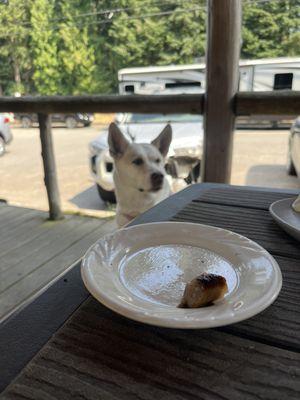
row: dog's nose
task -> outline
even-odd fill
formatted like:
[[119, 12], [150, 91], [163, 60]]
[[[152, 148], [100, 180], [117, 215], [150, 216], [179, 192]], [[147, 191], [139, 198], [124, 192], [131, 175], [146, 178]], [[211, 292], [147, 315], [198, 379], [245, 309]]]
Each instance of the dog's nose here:
[[162, 184], [164, 176], [162, 173], [156, 172], [151, 174], [151, 181], [154, 187], [155, 186], [160, 186]]

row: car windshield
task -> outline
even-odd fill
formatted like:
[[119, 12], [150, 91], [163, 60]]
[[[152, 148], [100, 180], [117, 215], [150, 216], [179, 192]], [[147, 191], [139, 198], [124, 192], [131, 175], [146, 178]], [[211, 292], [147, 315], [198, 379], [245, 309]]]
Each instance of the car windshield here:
[[131, 123], [157, 123], [178, 122], [202, 122], [202, 117], [201, 115], [193, 114], [129, 114], [126, 122]]

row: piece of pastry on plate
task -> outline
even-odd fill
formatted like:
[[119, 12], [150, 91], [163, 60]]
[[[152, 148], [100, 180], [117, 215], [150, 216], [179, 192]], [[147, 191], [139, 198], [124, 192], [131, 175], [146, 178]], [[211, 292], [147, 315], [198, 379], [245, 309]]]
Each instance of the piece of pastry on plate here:
[[215, 301], [223, 298], [228, 291], [227, 283], [225, 278], [219, 275], [208, 273], [203, 273], [186, 284], [183, 296], [179, 305], [177, 306], [180, 308], [197, 308], [206, 306], [210, 305]]

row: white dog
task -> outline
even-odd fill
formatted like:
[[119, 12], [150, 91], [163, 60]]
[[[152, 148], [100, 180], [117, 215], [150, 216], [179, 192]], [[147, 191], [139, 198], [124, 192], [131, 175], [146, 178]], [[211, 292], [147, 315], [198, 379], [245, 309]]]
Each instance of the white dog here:
[[130, 143], [124, 136], [116, 124], [112, 123], [109, 127], [109, 133], [108, 140], [110, 153], [114, 160], [114, 180], [117, 203], [116, 219], [119, 227], [123, 226], [133, 219], [170, 195], [170, 187], [165, 175], [165, 158], [168, 152], [172, 137], [172, 130], [170, 125], [167, 125], [155, 140], [150, 144], [144, 144]]

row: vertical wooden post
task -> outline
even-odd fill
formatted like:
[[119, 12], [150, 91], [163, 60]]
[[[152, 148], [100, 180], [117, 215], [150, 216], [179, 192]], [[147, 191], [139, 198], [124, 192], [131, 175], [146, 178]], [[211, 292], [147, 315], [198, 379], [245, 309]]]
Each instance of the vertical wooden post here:
[[230, 179], [235, 116], [233, 106], [234, 96], [238, 90], [239, 72], [239, 59], [241, 38], [240, 34], [241, 26], [241, 0], [208, 0], [207, 56], [206, 65], [206, 88], [204, 122], [205, 135], [204, 140], [204, 153], [202, 163], [202, 181], [207, 182], [212, 182], [229, 183]]
[[58, 220], [63, 218], [60, 206], [60, 199], [58, 186], [57, 179], [53, 145], [52, 137], [51, 124], [51, 117], [48, 115], [39, 113], [38, 116], [41, 144], [42, 150], [42, 154], [44, 169], [44, 180], [46, 187], [48, 199], [49, 207], [49, 216], [50, 220]]

